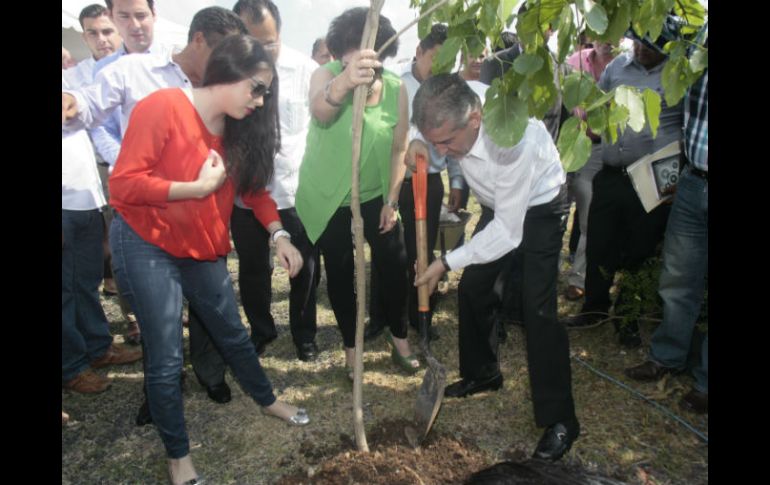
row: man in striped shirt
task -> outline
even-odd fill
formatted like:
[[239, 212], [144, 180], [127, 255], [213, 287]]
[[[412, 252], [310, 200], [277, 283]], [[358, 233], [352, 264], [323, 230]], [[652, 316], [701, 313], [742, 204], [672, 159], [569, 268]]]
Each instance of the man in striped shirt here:
[[[704, 291], [708, 270], [708, 67], [690, 88], [684, 100], [684, 143], [686, 162], [677, 186], [676, 193], [666, 231], [663, 253], [663, 266], [658, 291], [663, 301], [663, 321], [652, 336], [650, 353], [647, 361], [637, 366], [626, 369], [625, 374], [636, 380], [645, 381], [658, 380], [668, 373], [684, 370], [691, 350], [692, 338], [704, 298]], [[701, 344], [699, 361], [693, 369], [696, 385], [680, 400], [680, 406], [698, 414], [708, 412], [708, 333]], [[706, 23], [695, 40], [696, 48], [708, 48], [708, 23]]]

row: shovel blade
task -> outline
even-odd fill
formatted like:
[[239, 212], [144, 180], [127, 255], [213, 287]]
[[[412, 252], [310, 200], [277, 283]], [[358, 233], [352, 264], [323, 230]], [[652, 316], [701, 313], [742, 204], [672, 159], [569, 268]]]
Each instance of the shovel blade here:
[[421, 386], [418, 392], [415, 408], [415, 429], [413, 446], [416, 447], [423, 441], [429, 432], [435, 420], [440, 408], [443, 398], [446, 385], [446, 369], [431, 356], [426, 356], [429, 366], [426, 372]]

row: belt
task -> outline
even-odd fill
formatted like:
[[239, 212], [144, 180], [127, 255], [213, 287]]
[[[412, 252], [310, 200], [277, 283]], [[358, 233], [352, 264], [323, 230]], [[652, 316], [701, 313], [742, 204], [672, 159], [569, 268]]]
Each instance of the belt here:
[[708, 181], [708, 172], [706, 171], [701, 170], [690, 164], [689, 167], [689, 172], [698, 177], [707, 181]]

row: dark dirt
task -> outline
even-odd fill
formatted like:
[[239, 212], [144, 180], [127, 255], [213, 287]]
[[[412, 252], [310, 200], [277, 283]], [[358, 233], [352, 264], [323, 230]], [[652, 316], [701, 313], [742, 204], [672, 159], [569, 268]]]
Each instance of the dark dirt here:
[[[306, 473], [298, 473], [282, 477], [276, 483], [280, 485], [298, 485], [302, 484], [325, 485], [353, 484], [394, 485], [462, 483], [473, 473], [490, 465], [489, 457], [481, 451], [474, 443], [458, 440], [448, 435], [431, 433], [420, 449], [414, 450], [408, 443], [403, 429], [412, 423], [402, 419], [381, 421], [368, 431], [367, 437], [370, 453], [355, 451], [355, 446], [346, 434], [338, 452], [326, 460], [315, 470], [310, 469], [311, 477]], [[317, 448], [310, 447], [305, 450], [306, 456], [316, 458]]]

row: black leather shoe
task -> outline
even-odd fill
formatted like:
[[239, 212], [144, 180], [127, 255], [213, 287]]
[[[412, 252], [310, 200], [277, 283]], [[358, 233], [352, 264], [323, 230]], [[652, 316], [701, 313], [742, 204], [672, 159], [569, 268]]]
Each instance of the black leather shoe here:
[[655, 362], [649, 360], [639, 365], [625, 369], [624, 372], [626, 376], [637, 381], [646, 382], [658, 381], [665, 375], [669, 373], [675, 374], [680, 372], [678, 369], [661, 366]]
[[607, 317], [607, 313], [583, 313], [573, 316], [567, 317], [559, 321], [569, 329], [585, 329], [597, 327], [604, 323]]
[[318, 351], [317, 345], [313, 342], [306, 342], [308, 343], [303, 343], [296, 346], [297, 355], [299, 360], [306, 362], [314, 361], [317, 357]]
[[148, 402], [146, 398], [143, 401], [143, 402], [138, 411], [136, 418], [136, 426], [144, 426], [148, 424], [152, 424], [153, 422], [152, 418], [150, 414]]
[[381, 335], [386, 326], [383, 322], [370, 320], [365, 329], [364, 336], [364, 341], [370, 341], [376, 338]]
[[615, 321], [614, 324], [619, 337], [619, 344], [626, 349], [634, 349], [639, 347], [642, 343], [639, 332], [639, 326], [637, 321], [631, 321], [626, 323]]
[[682, 408], [697, 414], [703, 414], [708, 412], [708, 394], [698, 391], [693, 388], [680, 400], [679, 404]]
[[445, 397], [463, 397], [488, 390], [499, 390], [503, 384], [503, 376], [499, 373], [488, 378], [479, 380], [472, 380], [462, 379], [446, 387], [444, 393]]
[[579, 421], [575, 420], [571, 423], [556, 423], [546, 428], [537, 446], [533, 456], [535, 458], [552, 461], [559, 460], [571, 447], [573, 443], [580, 434]]
[[231, 399], [231, 390], [225, 381], [220, 382], [222, 383], [212, 386], [206, 386], [207, 396], [212, 400], [218, 403], [223, 404], [229, 402]]

